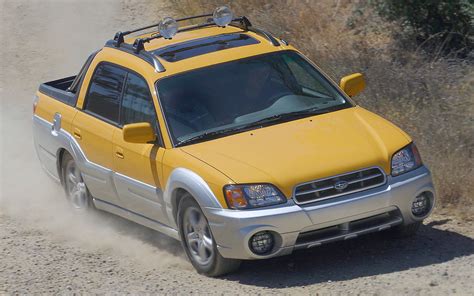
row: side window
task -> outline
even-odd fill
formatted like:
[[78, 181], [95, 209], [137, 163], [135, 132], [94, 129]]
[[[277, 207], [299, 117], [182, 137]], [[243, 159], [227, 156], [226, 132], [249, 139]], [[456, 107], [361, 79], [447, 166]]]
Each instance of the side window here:
[[158, 131], [157, 126], [157, 118], [155, 112], [154, 105], [147, 82], [142, 78], [133, 73], [128, 73], [122, 103], [121, 117], [123, 125], [132, 123], [145, 122], [149, 122], [154, 128], [156, 133]]
[[90, 84], [89, 91], [86, 97], [86, 105], [85, 109], [91, 112], [115, 123], [118, 123], [119, 119], [119, 110], [121, 94], [126, 73], [123, 69], [107, 64], [100, 64], [97, 68], [91, 80]]

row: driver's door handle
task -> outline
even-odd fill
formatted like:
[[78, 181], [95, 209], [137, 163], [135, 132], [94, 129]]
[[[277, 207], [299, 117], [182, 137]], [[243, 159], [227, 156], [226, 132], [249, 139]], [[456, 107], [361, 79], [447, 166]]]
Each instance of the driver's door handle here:
[[79, 140], [83, 139], [82, 138], [81, 131], [79, 129], [75, 128], [73, 133], [75, 138]]

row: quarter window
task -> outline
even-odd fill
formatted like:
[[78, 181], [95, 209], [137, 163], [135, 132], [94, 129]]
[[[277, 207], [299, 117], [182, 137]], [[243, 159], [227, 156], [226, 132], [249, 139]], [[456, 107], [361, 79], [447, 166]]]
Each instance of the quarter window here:
[[106, 64], [100, 64], [97, 68], [92, 78], [87, 96], [85, 109], [101, 117], [114, 123], [118, 123], [119, 119], [119, 111], [121, 92], [122, 92], [124, 80], [126, 76], [126, 70]]

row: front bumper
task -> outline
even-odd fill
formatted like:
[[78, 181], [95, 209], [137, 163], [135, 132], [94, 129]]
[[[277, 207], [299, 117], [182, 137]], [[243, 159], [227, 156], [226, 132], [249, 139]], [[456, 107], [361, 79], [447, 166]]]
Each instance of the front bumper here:
[[[415, 217], [411, 211], [412, 202], [416, 196], [423, 192], [429, 193], [432, 197], [432, 206], [434, 206], [435, 196], [434, 188], [429, 170], [423, 166], [413, 171], [396, 177], [388, 176], [385, 185], [368, 190], [305, 205], [297, 205], [291, 200], [284, 206], [272, 208], [240, 211], [225, 209], [207, 208], [203, 209], [208, 220], [220, 253], [224, 258], [247, 259], [260, 259], [290, 254], [294, 249], [306, 248], [337, 240], [349, 239], [365, 233], [387, 229], [401, 223], [410, 224], [422, 220], [428, 216], [431, 211], [423, 217]], [[248, 242], [252, 235], [263, 230], [276, 232], [276, 246], [270, 254], [263, 256], [256, 255], [250, 250]], [[312, 241], [309, 234], [316, 233], [322, 229], [329, 233], [331, 228], [345, 229], [323, 239], [319, 238]], [[354, 229], [346, 229], [354, 223], [358, 227]]]

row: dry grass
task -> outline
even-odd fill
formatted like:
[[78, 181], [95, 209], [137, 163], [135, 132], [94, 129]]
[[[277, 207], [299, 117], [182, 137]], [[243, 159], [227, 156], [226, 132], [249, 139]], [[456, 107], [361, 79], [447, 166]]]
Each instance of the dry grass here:
[[[432, 169], [439, 198], [439, 205], [448, 209], [456, 208], [458, 212], [466, 214], [473, 211], [474, 199], [472, 195], [474, 188], [473, 168], [474, 126], [473, 122], [474, 86], [474, 69], [472, 62], [455, 59], [428, 58], [419, 51], [406, 48], [415, 48], [410, 44], [405, 47], [393, 37], [397, 29], [394, 25], [385, 23], [362, 1], [323, 0], [319, 1], [287, 0], [267, 1], [247, 0], [245, 1], [226, 1], [237, 13], [246, 15], [257, 25], [289, 41], [307, 55], [337, 81], [342, 76], [355, 72], [362, 72], [366, 76], [368, 87], [364, 94], [356, 98], [357, 102], [364, 107], [381, 115], [395, 123], [410, 134], [418, 145], [424, 160]], [[207, 12], [224, 2], [215, 0], [173, 0], [177, 16]]]

